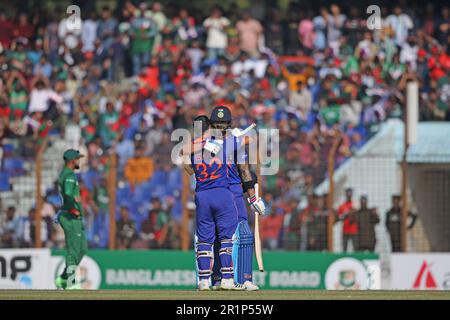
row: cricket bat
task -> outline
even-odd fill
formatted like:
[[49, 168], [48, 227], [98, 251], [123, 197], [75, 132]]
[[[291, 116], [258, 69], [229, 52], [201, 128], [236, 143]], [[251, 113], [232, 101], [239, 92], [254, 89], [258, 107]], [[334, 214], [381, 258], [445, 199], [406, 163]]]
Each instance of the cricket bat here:
[[232, 129], [231, 134], [236, 137], [240, 137], [246, 134], [251, 130], [257, 126], [255, 125], [257, 124], [253, 123], [252, 124], [243, 130], [241, 130], [238, 128], [236, 128]]
[[[255, 211], [255, 222], [254, 229], [255, 249], [255, 253], [259, 271], [264, 273], [264, 268], [262, 254], [261, 242], [259, 230], [259, 213]], [[257, 182], [255, 185], [255, 194], [258, 198], [259, 194], [259, 186]]]

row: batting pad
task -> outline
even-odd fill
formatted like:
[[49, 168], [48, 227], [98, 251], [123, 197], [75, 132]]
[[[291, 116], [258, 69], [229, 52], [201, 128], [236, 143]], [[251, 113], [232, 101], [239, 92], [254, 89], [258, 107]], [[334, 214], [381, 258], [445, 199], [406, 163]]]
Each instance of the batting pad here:
[[232, 257], [233, 257], [233, 263], [235, 267], [235, 271], [234, 278], [236, 283], [242, 284], [246, 281], [252, 281], [252, 272], [253, 252], [254, 238], [249, 225], [247, 221], [241, 221], [238, 225], [235, 234]]

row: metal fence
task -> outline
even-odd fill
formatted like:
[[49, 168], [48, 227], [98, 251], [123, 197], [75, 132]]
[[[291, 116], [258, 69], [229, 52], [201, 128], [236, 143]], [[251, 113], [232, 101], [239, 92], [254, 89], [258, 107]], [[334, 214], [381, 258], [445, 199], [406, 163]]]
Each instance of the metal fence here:
[[[324, 184], [317, 193], [305, 190], [307, 202], [302, 205], [294, 202], [291, 210], [285, 210], [280, 216], [276, 212], [260, 220], [263, 248], [302, 251], [329, 251], [336, 252], [373, 251], [385, 256], [393, 252], [437, 252], [450, 251], [450, 164], [442, 160], [442, 155], [436, 156], [436, 162], [431, 154], [422, 159], [415, 157], [406, 167], [407, 179], [406, 198], [402, 191], [402, 160], [398, 153], [375, 149], [354, 155], [338, 168], [334, 169], [333, 156], [328, 157], [328, 175], [333, 177], [331, 186]], [[57, 207], [58, 191], [55, 183], [63, 164], [60, 158], [63, 151], [71, 143], [49, 138], [48, 142], [37, 144], [35, 150], [17, 170], [18, 174], [8, 177], [8, 184], [0, 193], [2, 208], [2, 225], [1, 247], [63, 247], [64, 239], [61, 230], [52, 223]], [[120, 218], [120, 206], [115, 199], [122, 182], [117, 171], [117, 155], [112, 151], [103, 156], [103, 162], [96, 172], [105, 184], [82, 195], [85, 205], [103, 198], [104, 207], [97, 210], [87, 206], [85, 219], [89, 228], [98, 218], [108, 226], [108, 233], [103, 235], [92, 234], [92, 241], [103, 241], [106, 247], [114, 249], [122, 246], [116, 242], [120, 236], [115, 224]], [[187, 205], [192, 196], [189, 178], [183, 174], [181, 190], [182, 219], [171, 228], [175, 245], [168, 248], [187, 250], [191, 245], [192, 222], [194, 210]], [[4, 151], [3, 162], [15, 159], [14, 155]], [[15, 220], [8, 221], [8, 214], [20, 218], [20, 223]], [[10, 229], [22, 235], [9, 235], [4, 231]], [[276, 229], [276, 237], [263, 237]], [[406, 203], [406, 219], [402, 218], [402, 210]], [[254, 220], [249, 209], [250, 223]], [[402, 236], [406, 239], [403, 247]]]

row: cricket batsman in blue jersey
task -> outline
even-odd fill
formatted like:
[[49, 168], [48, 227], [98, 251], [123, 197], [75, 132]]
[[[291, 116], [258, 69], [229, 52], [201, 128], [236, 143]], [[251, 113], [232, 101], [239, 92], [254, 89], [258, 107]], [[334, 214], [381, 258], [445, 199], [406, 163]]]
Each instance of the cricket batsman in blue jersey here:
[[[227, 131], [231, 125], [231, 113], [228, 108], [221, 106], [217, 106], [213, 111], [211, 115], [211, 124], [213, 129], [221, 131], [224, 140], [215, 140], [210, 137], [208, 129], [210, 124], [209, 119], [205, 116], [196, 117], [196, 120], [202, 122], [202, 129], [205, 133], [202, 148], [212, 154], [219, 154], [222, 148], [227, 150], [225, 155], [224, 155], [227, 167], [227, 173], [229, 180], [229, 189], [233, 194], [233, 198], [236, 209], [238, 212], [238, 221], [233, 240], [233, 250], [232, 257], [234, 269], [234, 278], [236, 285], [236, 290], [242, 290], [253, 291], [259, 289], [252, 281], [253, 241], [253, 235], [248, 224], [248, 219], [247, 210], [243, 196], [243, 192], [247, 192], [249, 196], [248, 200], [254, 210], [260, 214], [264, 214], [265, 208], [263, 201], [255, 196], [254, 191], [254, 185], [256, 181], [256, 175], [250, 172], [247, 162], [246, 153], [236, 152], [243, 147], [243, 139], [240, 140], [232, 135], [227, 135]], [[213, 289], [221, 289], [223, 276], [221, 265], [221, 243], [217, 241], [214, 245], [213, 276]], [[186, 171], [191, 174], [192, 170], [191, 166], [185, 166]], [[226, 144], [231, 144], [231, 148], [226, 148]], [[238, 162], [238, 157], [242, 159]]]
[[[233, 261], [232, 260], [233, 236], [237, 226], [238, 220], [238, 213], [234, 201], [233, 195], [229, 188], [229, 180], [224, 152], [214, 155], [203, 149], [202, 151], [191, 155], [191, 161], [196, 180], [196, 192], [195, 196], [196, 210], [196, 251], [199, 282], [198, 283], [198, 289], [202, 291], [210, 289], [211, 277], [214, 260], [213, 246], [217, 239], [220, 243], [219, 257], [222, 277], [220, 287], [223, 290], [235, 290]], [[205, 143], [202, 136], [201, 144]]]
[[[216, 107], [212, 112], [210, 118], [210, 124], [213, 129], [221, 129], [225, 128], [228, 130], [223, 132], [225, 142], [234, 144], [226, 152], [227, 156], [228, 174], [230, 181], [230, 189], [233, 194], [236, 207], [238, 211], [238, 224], [235, 232], [233, 246], [233, 260], [235, 271], [234, 277], [237, 285], [248, 291], [255, 291], [260, 289], [252, 282], [252, 271], [254, 238], [248, 223], [248, 213], [243, 194], [245, 191], [249, 196], [248, 201], [252, 209], [259, 214], [265, 214], [265, 206], [263, 201], [255, 196], [254, 187], [256, 181], [256, 175], [251, 172], [248, 165], [248, 156], [246, 152], [241, 152], [245, 147], [243, 137], [238, 138], [228, 133], [231, 126], [232, 119], [230, 110], [225, 107]], [[217, 289], [221, 276], [219, 265], [214, 263], [213, 272], [213, 278], [214, 282], [213, 289]], [[223, 108], [226, 117], [220, 117], [220, 112]], [[204, 148], [208, 149], [207, 144]]]

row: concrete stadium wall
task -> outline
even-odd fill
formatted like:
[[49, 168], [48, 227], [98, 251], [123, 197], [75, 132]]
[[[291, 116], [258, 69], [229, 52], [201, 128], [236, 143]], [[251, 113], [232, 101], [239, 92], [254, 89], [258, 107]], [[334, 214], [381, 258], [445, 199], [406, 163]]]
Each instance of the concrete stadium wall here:
[[417, 206], [419, 218], [422, 222], [425, 235], [429, 242], [429, 250], [432, 252], [450, 252], [450, 164], [410, 164], [408, 167], [408, 176], [413, 197]]

